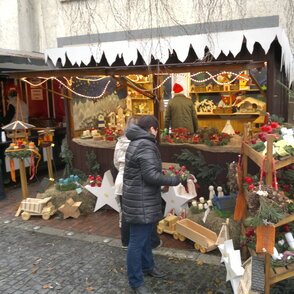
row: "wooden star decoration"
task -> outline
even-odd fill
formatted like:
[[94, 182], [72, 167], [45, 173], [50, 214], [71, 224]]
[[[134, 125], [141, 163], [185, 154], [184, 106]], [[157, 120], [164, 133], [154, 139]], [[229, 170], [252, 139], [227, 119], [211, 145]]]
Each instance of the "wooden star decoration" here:
[[181, 191], [183, 187], [180, 183], [178, 186], [174, 186], [170, 187], [169, 188], [168, 192], [164, 193], [161, 194], [161, 197], [165, 200], [166, 204], [164, 215], [165, 216], [167, 216], [172, 209], [174, 209], [176, 215], [180, 215], [183, 209], [187, 209], [188, 207], [188, 201], [189, 201], [197, 196], [197, 194], [187, 194], [189, 193], [180, 194], [180, 189]]
[[78, 218], [80, 215], [79, 206], [80, 206], [82, 202], [76, 202], [71, 198], [69, 198], [62, 206], [57, 209], [63, 213], [63, 218], [65, 219], [69, 217]]
[[224, 262], [227, 272], [226, 281], [230, 280], [234, 293], [234, 294], [238, 294], [238, 289], [239, 283], [244, 273], [244, 268], [242, 267], [241, 260], [240, 250], [234, 250], [232, 239], [226, 241], [222, 244], [218, 246], [219, 250], [220, 250], [222, 255], [221, 262]]
[[108, 205], [118, 212], [120, 211], [119, 205], [116, 199], [116, 195], [114, 194], [115, 188], [115, 187], [112, 175], [110, 170], [109, 170], [104, 173], [104, 174], [102, 182], [101, 187], [91, 187], [90, 185], [86, 185], [85, 188], [90, 192], [97, 197], [96, 206], [95, 204], [94, 213], [105, 205]]

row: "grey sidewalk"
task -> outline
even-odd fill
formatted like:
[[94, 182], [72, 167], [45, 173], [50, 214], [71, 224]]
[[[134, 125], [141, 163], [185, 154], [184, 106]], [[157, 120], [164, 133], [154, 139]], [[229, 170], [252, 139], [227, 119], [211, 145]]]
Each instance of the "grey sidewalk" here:
[[[0, 294], [25, 294], [54, 293], [71, 294], [94, 293], [132, 293], [127, 283], [125, 260], [126, 251], [120, 248], [118, 240], [107, 239], [97, 236], [87, 236], [82, 234], [66, 235], [66, 231], [43, 227], [39, 229], [17, 221], [8, 223], [0, 222], [0, 229], [1, 238], [0, 247]], [[185, 294], [194, 293], [232, 293], [230, 284], [225, 282], [226, 271], [222, 265], [208, 264], [203, 255], [193, 254], [189, 251], [178, 252], [177, 250], [165, 249], [160, 248], [154, 252], [156, 263], [160, 268], [168, 273], [167, 278], [163, 279], [146, 278], [146, 284], [157, 293], [181, 293]], [[217, 258], [211, 263], [218, 263]]]

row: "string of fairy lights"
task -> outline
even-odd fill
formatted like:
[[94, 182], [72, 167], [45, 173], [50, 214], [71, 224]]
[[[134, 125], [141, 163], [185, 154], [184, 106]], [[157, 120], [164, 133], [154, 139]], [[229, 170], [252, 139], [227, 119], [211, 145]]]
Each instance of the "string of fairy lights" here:
[[[104, 88], [100, 94], [96, 96], [85, 95], [74, 90], [72, 86], [74, 82], [73, 79], [76, 79], [81, 81], [85, 81], [89, 83], [93, 83], [101, 81], [101, 80], [110, 77], [104, 76], [102, 77], [92, 78], [71, 77], [69, 78], [63, 77], [66, 82], [61, 81], [59, 78], [53, 77], [46, 78], [44, 77], [38, 77], [42, 80], [39, 82], [33, 82], [29, 80], [29, 79], [25, 77], [20, 80], [28, 84], [33, 87], [38, 87], [45, 83], [49, 80], [55, 80], [73, 94], [83, 98], [92, 99], [98, 99], [102, 98], [105, 94], [111, 81], [109, 81], [105, 84]], [[221, 85], [229, 85], [233, 83], [238, 79], [242, 79], [248, 81], [249, 79], [242, 71], [238, 73], [224, 71], [216, 74], [212, 74], [207, 71], [198, 72], [190, 75], [191, 80], [196, 83], [203, 83], [207, 82], [211, 80], [215, 82], [216, 84]], [[135, 83], [139, 80], [138, 75], [135, 75], [137, 80], [131, 79], [127, 76], [123, 76], [134, 88], [144, 92], [150, 92], [158, 89], [162, 87], [168, 80], [173, 77], [169, 74], [162, 82], [153, 88], [149, 89], [141, 88]], [[206, 75], [209, 77], [202, 79], [194, 79], [201, 75]], [[234, 78], [230, 79], [226, 79], [223, 83], [223, 76], [232, 77]]]

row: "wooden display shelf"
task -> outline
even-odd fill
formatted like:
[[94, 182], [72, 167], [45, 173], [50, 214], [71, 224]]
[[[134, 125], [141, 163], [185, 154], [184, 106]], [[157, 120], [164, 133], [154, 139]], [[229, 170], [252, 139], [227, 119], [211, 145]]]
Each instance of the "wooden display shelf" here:
[[[243, 148], [244, 154], [245, 154], [257, 164], [260, 168], [262, 167], [263, 155], [250, 147], [247, 143], [243, 143]], [[289, 157], [279, 160], [275, 160], [275, 167], [277, 170], [286, 166], [290, 164], [294, 163], [294, 156], [289, 156]], [[267, 156], [265, 157], [264, 168], [265, 172], [267, 172], [268, 164], [268, 160]]]
[[[199, 94], [216, 93], [231, 93], [243, 91], [254, 92], [260, 92], [260, 90], [258, 89], [239, 89], [237, 90], [231, 90], [227, 91], [221, 90], [203, 91], [190, 91], [191, 94]], [[264, 91], [266, 91], [265, 89]]]
[[[265, 290], [264, 294], [270, 294], [270, 286], [278, 282], [283, 280], [294, 276], [294, 263], [291, 264], [284, 267], [271, 268], [271, 254], [265, 254]], [[267, 154], [265, 158], [264, 165], [264, 169], [267, 173], [266, 178], [266, 185], [272, 185], [273, 171], [273, 152], [272, 154], [273, 147], [274, 135], [267, 135]], [[261, 168], [264, 157], [258, 152], [253, 149], [247, 144], [243, 142], [243, 146], [242, 144], [244, 154], [243, 159], [243, 175], [247, 176], [248, 157], [252, 160]], [[294, 162], [294, 155], [284, 160], [275, 161], [275, 166], [276, 170], [284, 167]], [[291, 214], [276, 224], [275, 227], [278, 227], [290, 222], [294, 222], [294, 214]]]
[[258, 116], [261, 114], [259, 113], [247, 113], [243, 112], [227, 113], [223, 113], [221, 112], [217, 113], [211, 112], [207, 113], [203, 112], [199, 112], [198, 111], [197, 116], [244, 116], [248, 115], [253, 116], [251, 115]]

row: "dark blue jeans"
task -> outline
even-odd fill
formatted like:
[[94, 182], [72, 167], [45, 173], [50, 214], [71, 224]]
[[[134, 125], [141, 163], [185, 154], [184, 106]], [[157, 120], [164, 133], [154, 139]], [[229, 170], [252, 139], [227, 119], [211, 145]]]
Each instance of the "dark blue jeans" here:
[[128, 278], [130, 286], [134, 288], [144, 285], [143, 272], [148, 272], [154, 268], [154, 263], [151, 244], [151, 240], [152, 228], [155, 224], [130, 224], [130, 237], [127, 256], [127, 262]]

